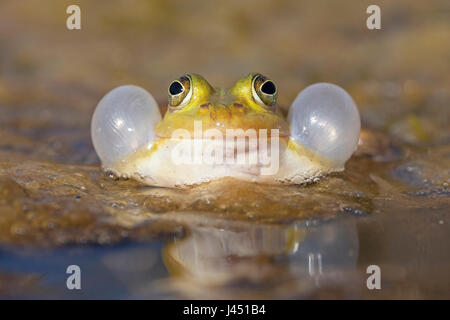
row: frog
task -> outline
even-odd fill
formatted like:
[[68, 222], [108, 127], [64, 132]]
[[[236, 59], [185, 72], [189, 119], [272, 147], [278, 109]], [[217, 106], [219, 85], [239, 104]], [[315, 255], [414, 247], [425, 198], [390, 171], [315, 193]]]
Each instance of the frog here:
[[91, 124], [91, 133], [94, 147], [102, 163], [102, 169], [119, 177], [135, 179], [149, 186], [183, 188], [220, 179], [234, 179], [267, 184], [303, 184], [312, 182], [329, 173], [343, 171], [346, 162], [357, 148], [360, 134], [360, 118], [358, 108], [349, 94], [339, 86], [329, 83], [312, 84], [300, 92], [292, 104], [285, 118], [277, 104], [278, 88], [273, 80], [260, 73], [252, 72], [240, 78], [230, 88], [214, 88], [201, 74], [187, 73], [172, 81], [168, 87], [168, 102], [165, 114], [161, 116], [160, 109], [152, 95], [143, 88], [132, 85], [121, 86], [112, 90], [103, 97], [95, 109]]

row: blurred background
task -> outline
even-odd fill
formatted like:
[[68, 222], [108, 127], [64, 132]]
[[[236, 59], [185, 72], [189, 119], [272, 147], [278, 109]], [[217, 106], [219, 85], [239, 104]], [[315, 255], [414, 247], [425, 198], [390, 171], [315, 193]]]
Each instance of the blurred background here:
[[[163, 0], [159, 1], [131, 0], [88, 1], [66, 0], [1, 0], [0, 5], [0, 297], [78, 297], [66, 290], [63, 269], [68, 261], [79, 261], [91, 281], [91, 291], [85, 291], [83, 297], [162, 297], [147, 280], [153, 277], [168, 277], [167, 268], [198, 271], [196, 262], [213, 274], [218, 270], [227, 277], [235, 274], [252, 279], [245, 297], [289, 297], [450, 298], [449, 211], [450, 149], [450, 0], [349, 1], [248, 0], [206, 1]], [[364, 146], [349, 162], [344, 173], [326, 178], [311, 187], [267, 187], [243, 185], [227, 190], [215, 184], [183, 192], [157, 188], [144, 188], [131, 181], [114, 181], [103, 175], [90, 139], [90, 122], [95, 106], [108, 91], [122, 84], [136, 84], [150, 91], [164, 111], [167, 101], [167, 88], [170, 82], [186, 72], [201, 73], [213, 86], [227, 87], [248, 72], [260, 72], [272, 78], [279, 85], [279, 107], [285, 112], [297, 94], [308, 85], [317, 82], [332, 82], [346, 89], [353, 97], [361, 112]], [[183, 220], [194, 236], [184, 245], [171, 245], [164, 255], [168, 261], [163, 264], [160, 252], [165, 243], [183, 236], [185, 230], [178, 223], [154, 222], [153, 218], [169, 211], [193, 211], [202, 213], [199, 219], [218, 216], [250, 222], [250, 226], [241, 226], [240, 233], [230, 232], [228, 220], [206, 230], [197, 228], [193, 218]], [[339, 236], [322, 239], [313, 232], [310, 240], [302, 242], [303, 230], [294, 220], [341, 217], [350, 217], [351, 226], [342, 231], [339, 226], [331, 225], [332, 234], [346, 234], [349, 241], [339, 245]], [[331, 280], [318, 286], [316, 280], [308, 278], [308, 249], [335, 254], [328, 265]], [[253, 245], [244, 253], [230, 245], [230, 253], [211, 248], [212, 255], [191, 262], [183, 253], [217, 243], [241, 243], [240, 238]], [[365, 287], [366, 266], [373, 263], [380, 264], [385, 275], [382, 293], [368, 292]], [[180, 282], [176, 287], [187, 297], [210, 297], [205, 284]], [[66, 8], [73, 3], [81, 7], [81, 30], [68, 30]], [[366, 9], [372, 3], [381, 7], [381, 30], [368, 30]], [[113, 245], [125, 240], [150, 241], [150, 244], [113, 247], [82, 247], [88, 244]], [[82, 248], [45, 253], [36, 247], [62, 247], [78, 243]], [[284, 259], [268, 259], [267, 255], [285, 255], [285, 245], [300, 250]], [[249, 260], [239, 262], [239, 273], [229, 265], [229, 258], [239, 254]], [[275, 237], [282, 244], [269, 250], [260, 244], [263, 237], [269, 242]], [[255, 221], [264, 223], [264, 236], [254, 236], [252, 225]], [[222, 297], [241, 297], [225, 286]], [[282, 223], [283, 229], [273, 232], [271, 223]], [[284, 243], [293, 233], [297, 240]]]

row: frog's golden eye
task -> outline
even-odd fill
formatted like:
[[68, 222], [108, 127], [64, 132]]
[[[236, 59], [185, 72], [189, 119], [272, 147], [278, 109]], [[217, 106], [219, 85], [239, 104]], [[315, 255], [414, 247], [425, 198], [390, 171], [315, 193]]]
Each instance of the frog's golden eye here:
[[172, 81], [172, 82], [169, 86], [168, 90], [168, 94], [169, 106], [174, 107], [181, 107], [188, 103], [192, 94], [191, 89], [191, 80], [189, 75], [185, 75], [176, 80]]
[[274, 107], [275, 105], [278, 93], [277, 88], [274, 82], [268, 79], [262, 75], [258, 74], [253, 78], [252, 85], [252, 92], [254, 100], [263, 106]]

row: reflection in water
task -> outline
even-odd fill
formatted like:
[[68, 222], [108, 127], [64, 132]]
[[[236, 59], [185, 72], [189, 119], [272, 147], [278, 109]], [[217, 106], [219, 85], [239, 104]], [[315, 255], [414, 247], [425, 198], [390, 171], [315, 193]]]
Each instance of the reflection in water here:
[[[440, 212], [431, 210], [425, 214], [420, 211], [402, 213], [397, 209], [396, 215], [381, 214], [360, 218], [339, 218], [320, 223], [292, 222], [286, 225], [238, 221], [234, 219], [219, 220], [211, 215], [182, 213], [160, 215], [159, 219], [169, 219], [177, 225], [184, 225], [187, 233], [183, 239], [175, 238], [166, 243], [163, 238], [148, 242], [132, 242], [111, 246], [77, 246], [54, 249], [10, 248], [0, 245], [0, 298], [38, 298], [87, 299], [112, 298], [116, 299], [169, 298], [239, 298], [243, 299], [286, 298], [360, 298], [379, 299], [440, 298], [449, 296], [450, 281], [449, 230], [448, 217], [443, 217]], [[82, 271], [82, 291], [67, 291], [66, 282], [67, 278], [66, 267], [72, 264], [79, 265]], [[382, 275], [382, 290], [368, 290], [366, 286], [366, 268], [372, 264], [380, 265]]]
[[282, 225], [239, 223], [228, 221], [201, 223], [189, 226], [190, 232], [186, 238], [174, 240], [163, 248], [163, 259], [171, 275], [171, 285], [183, 295], [195, 298], [272, 298], [307, 297], [311, 290], [323, 286], [333, 286], [348, 280], [349, 273], [354, 276], [357, 262], [359, 246], [358, 236], [354, 219], [349, 219], [313, 225], [302, 224]]

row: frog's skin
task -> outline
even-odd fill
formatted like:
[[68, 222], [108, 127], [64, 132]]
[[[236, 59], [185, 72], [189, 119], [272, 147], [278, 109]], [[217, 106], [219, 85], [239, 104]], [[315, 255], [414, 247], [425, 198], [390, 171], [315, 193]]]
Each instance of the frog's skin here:
[[[265, 80], [274, 83], [260, 74], [252, 73], [237, 81], [230, 89], [215, 89], [200, 75], [188, 74], [173, 82], [169, 88], [169, 106], [162, 120], [157, 123], [155, 130], [155, 138], [147, 144], [142, 146], [135, 152], [111, 163], [103, 162], [103, 169], [114, 173], [118, 176], [137, 179], [148, 185], [168, 187], [184, 187], [222, 178], [232, 178], [260, 183], [282, 184], [300, 184], [312, 181], [320, 176], [330, 172], [343, 170], [343, 163], [337, 163], [324, 158], [305, 147], [290, 136], [289, 124], [276, 107], [277, 88], [273, 88], [265, 97], [261, 87]], [[180, 139], [173, 138], [172, 134], [178, 129], [184, 129], [194, 137], [194, 121], [201, 124], [203, 130], [216, 129], [225, 136], [227, 129], [255, 129], [258, 133], [260, 129], [268, 129], [269, 149], [273, 141], [270, 137], [271, 129], [278, 129], [279, 137], [278, 141], [279, 147], [278, 170], [272, 174], [263, 174], [262, 169], [269, 166], [260, 162], [251, 164], [204, 163], [175, 163], [172, 159], [172, 151], [180, 143]], [[212, 144], [214, 140], [202, 138], [203, 147]], [[183, 94], [176, 94], [181, 84], [184, 88]], [[261, 100], [259, 94], [266, 98]], [[248, 148], [245, 152], [249, 155]]]

